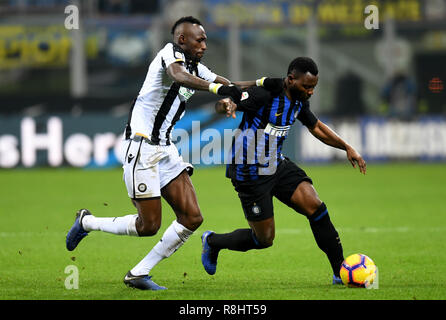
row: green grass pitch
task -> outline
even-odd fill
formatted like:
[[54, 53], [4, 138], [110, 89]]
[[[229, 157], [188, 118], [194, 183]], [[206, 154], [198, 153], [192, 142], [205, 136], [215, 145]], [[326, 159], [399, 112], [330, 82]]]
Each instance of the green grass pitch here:
[[[205, 222], [180, 250], [157, 266], [152, 273], [156, 282], [170, 289], [162, 292], [144, 292], [127, 288], [122, 281], [124, 275], [151, 249], [174, 218], [173, 211], [163, 202], [163, 223], [158, 235], [148, 238], [138, 238], [93, 232], [83, 240], [75, 251], [69, 253], [65, 247], [65, 236], [73, 222], [76, 209], [87, 207], [97, 216], [120, 216], [136, 212], [127, 197], [120, 169], [96, 171], [91, 170], [61, 169], [0, 170], [0, 300], [62, 299], [67, 300], [89, 299], [224, 300], [364, 300], [398, 300], [427, 299], [444, 300], [446, 296], [446, 211], [443, 201], [446, 197], [446, 164], [403, 164], [369, 165], [366, 177], [346, 164], [323, 166], [302, 166], [313, 179], [320, 197], [328, 206], [331, 218], [340, 234], [346, 256], [353, 253], [364, 253], [371, 257], [380, 268], [379, 290], [354, 289], [331, 285], [332, 275], [327, 258], [315, 244], [307, 219], [275, 200], [276, 238], [272, 248], [243, 252], [221, 251], [216, 275], [210, 277], [201, 266], [201, 234], [206, 230], [228, 232], [241, 227], [247, 227], [238, 198], [229, 180], [224, 178], [224, 167], [196, 168], [193, 179]], [[79, 271], [79, 289], [65, 289], [65, 267], [75, 265]]]

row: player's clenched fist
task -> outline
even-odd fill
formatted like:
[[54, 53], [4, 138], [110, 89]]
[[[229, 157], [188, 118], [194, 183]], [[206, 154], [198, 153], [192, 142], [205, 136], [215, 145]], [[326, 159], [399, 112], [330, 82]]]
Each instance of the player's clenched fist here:
[[231, 116], [232, 118], [236, 118], [236, 114], [235, 112], [237, 108], [237, 105], [229, 98], [225, 98], [220, 100], [216, 103], [215, 108], [216, 112], [222, 114], [226, 114], [227, 117]]

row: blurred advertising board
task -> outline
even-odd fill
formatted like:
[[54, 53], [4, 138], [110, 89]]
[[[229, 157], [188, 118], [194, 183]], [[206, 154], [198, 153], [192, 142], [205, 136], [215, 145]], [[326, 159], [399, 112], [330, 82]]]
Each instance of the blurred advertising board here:
[[398, 22], [420, 23], [444, 18], [445, 10], [444, 6], [433, 1], [411, 0], [322, 0], [318, 1], [310, 0], [295, 1], [289, 0], [278, 0], [274, 1], [260, 0], [229, 1], [223, 0], [204, 0], [209, 12], [208, 20], [220, 26], [237, 22], [245, 26], [266, 24], [270, 25], [287, 24], [300, 25], [305, 24], [313, 14], [320, 24], [342, 25], [363, 24], [365, 16], [364, 9], [369, 5], [374, 5], [379, 8], [380, 14], [392, 16]]
[[[384, 118], [364, 117], [358, 121], [328, 120], [323, 120], [348, 142], [357, 149], [366, 160], [371, 161], [404, 160], [418, 160], [427, 161], [446, 160], [446, 117], [428, 117], [413, 121], [392, 120]], [[340, 150], [329, 147], [321, 143], [315, 142], [315, 138], [306, 130], [301, 130], [298, 143], [299, 147], [298, 156], [302, 161], [311, 162], [331, 161], [337, 159], [345, 159], [345, 152]]]
[[[55, 167], [66, 166], [89, 168], [104, 168], [120, 166], [121, 145], [127, 116], [114, 117], [110, 115], [98, 113], [75, 117], [66, 115], [41, 116], [36, 118], [13, 116], [0, 118], [0, 168], [32, 167], [47, 166]], [[428, 161], [446, 161], [446, 117], [428, 117], [414, 121], [401, 121], [382, 118], [361, 118], [357, 120], [322, 119], [342, 137], [358, 150], [367, 161], [407, 160]], [[195, 165], [215, 165], [224, 164], [225, 154], [229, 149], [237, 122], [230, 119], [212, 118], [211, 111], [197, 111], [179, 123], [173, 133], [173, 139], [184, 159]], [[284, 153], [298, 162], [325, 162], [345, 159], [345, 152], [326, 146], [313, 137], [306, 128], [298, 125], [294, 136], [287, 140], [288, 144], [284, 148]]]
[[83, 167], [104, 167], [117, 164], [116, 156], [119, 152], [119, 147], [127, 116], [119, 117], [107, 116], [103, 114], [95, 114], [76, 117], [64, 115], [44, 116], [34, 118], [14, 116], [0, 118], [0, 168], [49, 166], [54, 167], [64, 166]]
[[[0, 70], [5, 70], [19, 68], [68, 68], [72, 43], [70, 31], [65, 29], [64, 24], [42, 25], [7, 24], [9, 25], [0, 25]], [[148, 56], [150, 56], [150, 33], [146, 26], [129, 28], [121, 25], [87, 27], [84, 37], [85, 50], [87, 61], [102, 65], [144, 65]]]

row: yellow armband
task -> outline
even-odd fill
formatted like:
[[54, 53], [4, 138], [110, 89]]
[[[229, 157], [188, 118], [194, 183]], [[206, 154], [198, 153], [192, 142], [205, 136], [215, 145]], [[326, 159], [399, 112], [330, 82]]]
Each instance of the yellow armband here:
[[264, 79], [265, 81], [266, 77], [262, 77], [262, 78], [256, 80], [256, 86], [263, 87]]
[[209, 92], [216, 94], [218, 94], [218, 90], [222, 85], [223, 87], [223, 84], [217, 83], [210, 83], [209, 88], [208, 87]]

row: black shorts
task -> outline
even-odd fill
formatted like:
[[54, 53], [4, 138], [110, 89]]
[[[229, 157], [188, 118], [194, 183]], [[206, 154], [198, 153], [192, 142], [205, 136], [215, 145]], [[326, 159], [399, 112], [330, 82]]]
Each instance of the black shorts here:
[[267, 219], [274, 215], [273, 206], [273, 196], [280, 200], [284, 204], [291, 206], [291, 198], [298, 185], [304, 181], [312, 182], [311, 178], [304, 171], [287, 158], [280, 162], [274, 175], [259, 176], [258, 179], [249, 181], [240, 181], [232, 179], [232, 183], [239, 195], [245, 216], [248, 221], [259, 221]]

